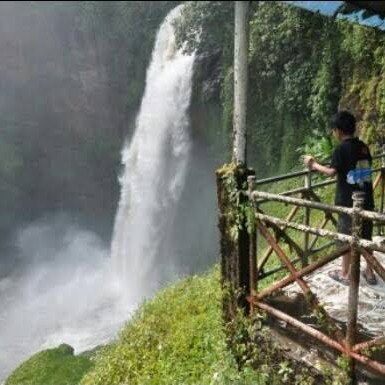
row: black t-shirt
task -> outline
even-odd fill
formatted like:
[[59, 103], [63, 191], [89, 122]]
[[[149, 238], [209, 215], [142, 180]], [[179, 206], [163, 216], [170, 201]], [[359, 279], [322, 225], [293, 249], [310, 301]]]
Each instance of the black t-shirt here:
[[338, 205], [348, 207], [352, 207], [352, 193], [355, 191], [364, 191], [365, 193], [364, 209], [371, 210], [374, 208], [373, 192], [372, 181], [358, 184], [349, 184], [347, 180], [348, 171], [355, 170], [358, 165], [367, 163], [371, 168], [372, 160], [368, 146], [363, 142], [357, 138], [349, 138], [340, 143], [333, 152], [330, 167], [337, 170], [337, 183], [335, 200], [335, 204]]

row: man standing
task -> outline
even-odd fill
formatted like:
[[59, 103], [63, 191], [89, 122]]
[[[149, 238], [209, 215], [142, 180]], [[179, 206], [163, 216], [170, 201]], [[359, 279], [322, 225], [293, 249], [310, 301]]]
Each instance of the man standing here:
[[[317, 171], [328, 176], [332, 176], [337, 175], [337, 183], [335, 199], [335, 204], [340, 206], [353, 207], [352, 196], [353, 191], [362, 191], [365, 193], [364, 210], [374, 210], [373, 190], [371, 178], [371, 166], [372, 160], [368, 146], [356, 136], [356, 119], [352, 114], [346, 111], [341, 111], [332, 117], [331, 123], [333, 134], [339, 143], [333, 151], [330, 167], [324, 166], [318, 163], [312, 156], [306, 155], [304, 158], [305, 165], [311, 170]], [[330, 277], [344, 285], [349, 285], [351, 257], [351, 251], [343, 255], [342, 263], [342, 267], [340, 271], [336, 270], [329, 273]], [[338, 222], [338, 232], [345, 234], [351, 234], [351, 217], [346, 214], [340, 214]], [[371, 240], [372, 234], [372, 222], [364, 220], [362, 230], [362, 238]], [[378, 283], [371, 267], [367, 264], [366, 269], [363, 274], [368, 284], [373, 285]]]

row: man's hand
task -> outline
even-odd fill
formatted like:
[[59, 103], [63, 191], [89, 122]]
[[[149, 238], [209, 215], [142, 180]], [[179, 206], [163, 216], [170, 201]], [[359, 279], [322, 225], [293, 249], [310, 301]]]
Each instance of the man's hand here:
[[305, 155], [303, 158], [303, 159], [305, 166], [307, 166], [309, 170], [312, 170], [313, 168], [314, 162], [315, 164], [315, 159], [310, 155]]
[[337, 173], [336, 169], [330, 167], [324, 166], [316, 162], [316, 161], [313, 157], [309, 155], [305, 155], [303, 158], [304, 163], [308, 168], [310, 170], [319, 172], [330, 177], [334, 176]]

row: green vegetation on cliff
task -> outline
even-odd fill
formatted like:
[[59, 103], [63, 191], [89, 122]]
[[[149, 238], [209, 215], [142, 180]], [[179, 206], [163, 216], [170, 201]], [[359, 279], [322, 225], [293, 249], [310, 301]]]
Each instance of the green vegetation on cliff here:
[[97, 359], [95, 369], [83, 379], [82, 384], [145, 384], [210, 383], [218, 377], [219, 384], [228, 382], [224, 376], [229, 376], [229, 369], [235, 369], [233, 359], [227, 351], [223, 331], [221, 326], [219, 281], [217, 272], [215, 276], [211, 274], [200, 277], [196, 276], [190, 277], [180, 281], [159, 293], [155, 298], [144, 303], [130, 320], [121, 334], [119, 340], [102, 352]]
[[93, 367], [93, 362], [87, 354], [76, 356], [75, 357], [73, 347], [62, 343], [59, 347], [42, 351], [34, 355], [18, 367], [7, 379], [5, 385], [19, 385], [23, 384], [34, 385], [73, 385], [79, 383], [83, 375]]
[[[251, 2], [250, 24], [248, 119], [248, 150], [250, 165], [254, 165], [259, 176], [287, 171], [299, 165], [299, 156], [304, 149], [313, 151], [315, 155], [327, 155], [332, 146], [328, 124], [330, 116], [339, 108], [349, 109], [359, 117], [362, 136], [372, 144], [384, 141], [385, 130], [385, 82], [383, 76], [385, 66], [384, 43], [385, 37], [382, 31], [337, 20], [290, 6], [280, 2]], [[196, 49], [200, 54], [221, 53], [220, 72], [221, 103], [223, 115], [223, 129], [217, 132], [217, 141], [231, 143], [233, 93], [233, 6], [232, 2], [212, 1], [189, 1], [183, 12], [185, 18], [177, 24], [177, 40], [181, 46], [187, 41], [186, 50]]]

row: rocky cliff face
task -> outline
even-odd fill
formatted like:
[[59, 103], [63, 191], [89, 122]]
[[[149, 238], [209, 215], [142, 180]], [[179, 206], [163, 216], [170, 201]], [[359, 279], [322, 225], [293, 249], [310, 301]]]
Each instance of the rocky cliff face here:
[[190, 111], [192, 131], [195, 138], [203, 147], [207, 147], [209, 152], [216, 167], [218, 167], [227, 160], [230, 155], [230, 148], [231, 132], [228, 136], [229, 140], [224, 142], [223, 127], [223, 104], [221, 98], [222, 82], [221, 75], [222, 54], [220, 50], [198, 55], [195, 63], [194, 76], [194, 85], [192, 101]]
[[0, 236], [3, 245], [9, 234], [22, 223], [32, 221], [53, 211], [73, 212], [74, 220], [86, 225], [108, 239], [118, 197], [117, 175], [119, 168], [120, 149], [122, 145], [126, 127], [124, 112], [117, 109], [114, 97], [114, 85], [110, 83], [106, 67], [106, 47], [79, 23], [79, 10], [71, 5], [31, 3], [21, 4], [8, 2], [0, 4], [0, 138]]

